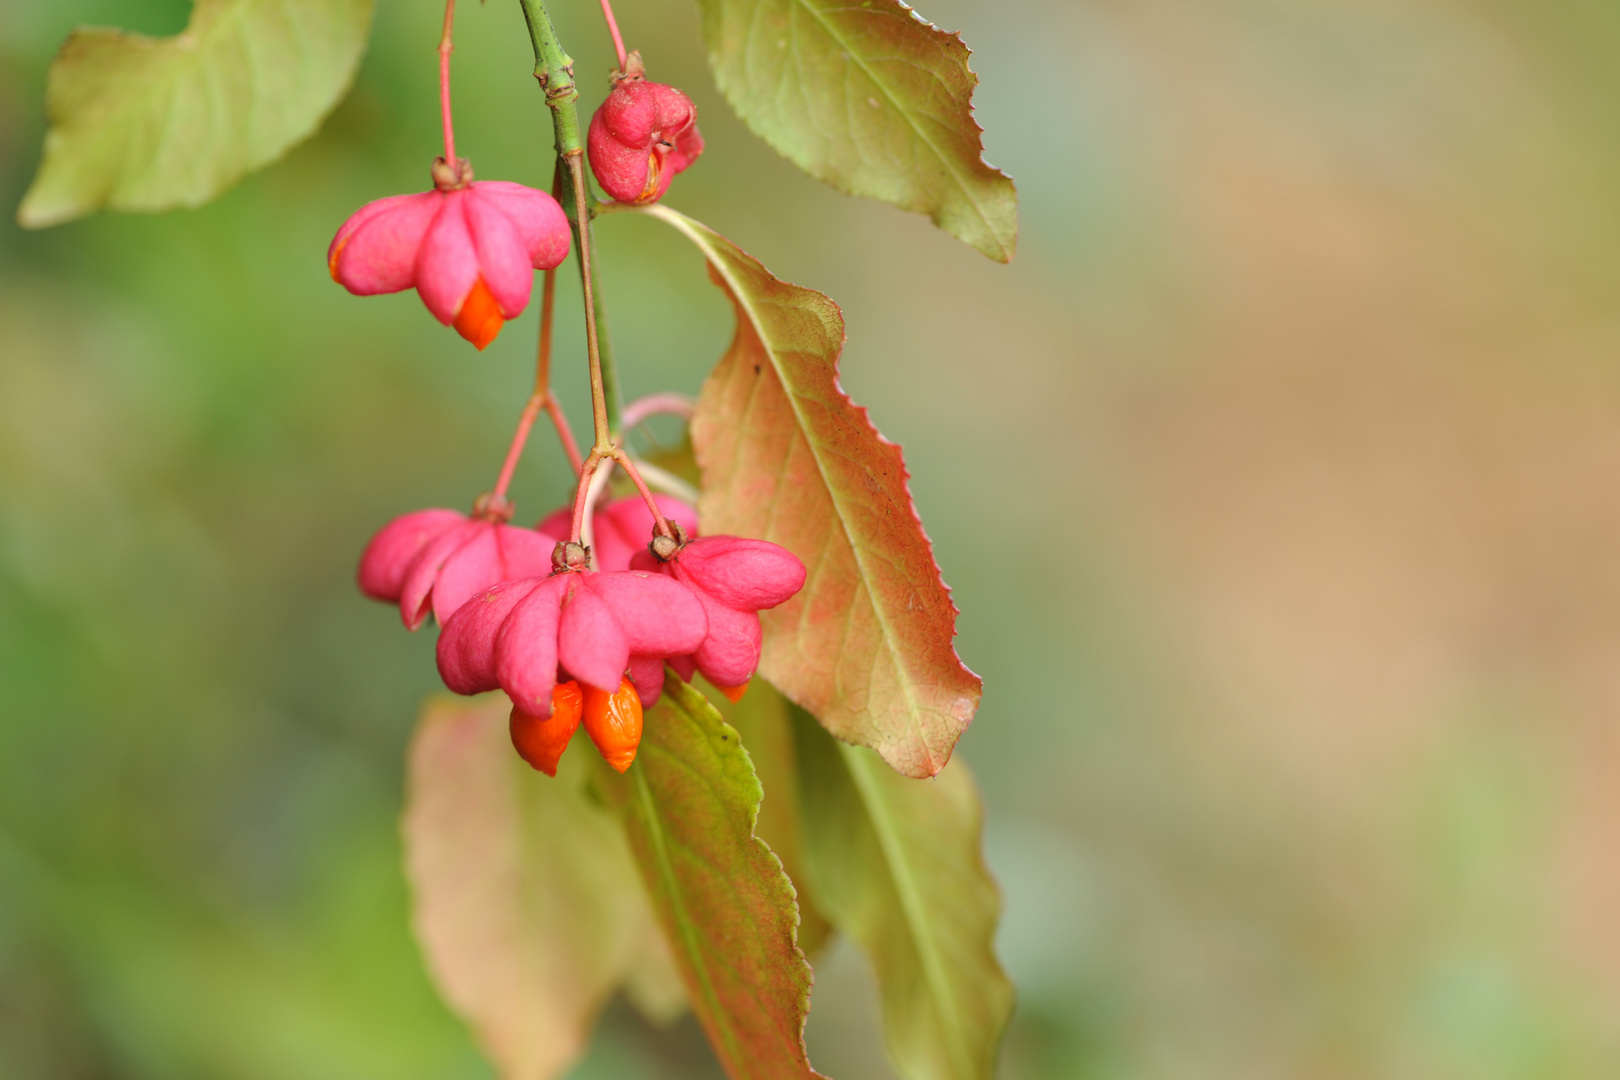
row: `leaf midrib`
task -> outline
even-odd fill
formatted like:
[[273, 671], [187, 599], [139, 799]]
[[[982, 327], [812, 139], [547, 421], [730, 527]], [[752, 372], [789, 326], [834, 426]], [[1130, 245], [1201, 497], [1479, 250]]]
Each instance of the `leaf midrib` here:
[[[1009, 260], [1010, 254], [996, 227], [991, 221], [980, 201], [967, 182], [960, 166], [941, 150], [936, 141], [921, 128], [893, 91], [849, 44], [824, 15], [808, 0], [789, 0], [809, 14], [837, 44], [840, 49], [872, 82], [901, 116], [919, 139], [944, 164], [990, 236], [994, 238], [999, 252]], [[926, 24], [929, 29], [944, 33], [931, 24]]]
[[648, 831], [659, 876], [663, 881], [683, 943], [693, 962], [693, 970], [718, 1032], [725, 1043], [730, 1061], [744, 1061], [735, 1034], [726, 1022], [727, 1016], [709, 973], [691, 916], [687, 910], [669, 853], [661, 819], [643, 768], [636, 768], [633, 777], [637, 797]]
[[[843, 504], [822, 463], [821, 454], [806, 433], [805, 439], [825, 488], [836, 505], [838, 525], [861, 571], [861, 583], [890, 653], [895, 658], [894, 665], [908, 706], [907, 720], [922, 749], [932, 773], [937, 773], [933, 752], [920, 721], [921, 710], [910, 675], [900, 660], [901, 653], [896, 643], [896, 637], [875, 594], [866, 584], [868, 577], [866, 561], [849, 531]], [[737, 303], [747, 310], [757, 336], [764, 346], [765, 337], [759, 320], [734, 275], [701, 233], [690, 227], [696, 223], [678, 212], [658, 204], [644, 208], [645, 212], [664, 219], [689, 236], [720, 271]], [[805, 420], [794, 394], [788, 391], [774, 352], [767, 344], [766, 350], [779, 379], [783, 382], [784, 394], [794, 412], [800, 433], [807, 432]]]
[[944, 962], [932, 935], [925, 933], [927, 905], [888, 810], [888, 804], [869, 771], [871, 764], [858, 748], [839, 742], [837, 747], [861, 798], [898, 895], [907, 930], [917, 951], [935, 1008], [941, 1034], [958, 1077], [970, 1077], [973, 1073], [972, 1054], [961, 1036], [965, 1021], [959, 1013]]

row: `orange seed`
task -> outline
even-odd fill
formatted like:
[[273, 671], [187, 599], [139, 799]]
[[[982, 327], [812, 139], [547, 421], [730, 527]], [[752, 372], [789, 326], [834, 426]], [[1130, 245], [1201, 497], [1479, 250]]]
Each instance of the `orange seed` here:
[[496, 338], [505, 321], [498, 304], [480, 275], [463, 301], [453, 324], [458, 333], [481, 351]]
[[581, 720], [583, 701], [579, 685], [573, 681], [557, 684], [552, 693], [552, 711], [549, 717], [538, 717], [514, 707], [510, 714], [509, 729], [514, 747], [522, 758], [536, 769], [554, 778], [561, 757]]
[[626, 677], [615, 692], [608, 693], [587, 685], [583, 687], [583, 721], [587, 732], [606, 761], [620, 773], [627, 770], [635, 758], [643, 730], [643, 715], [639, 696], [632, 682]]

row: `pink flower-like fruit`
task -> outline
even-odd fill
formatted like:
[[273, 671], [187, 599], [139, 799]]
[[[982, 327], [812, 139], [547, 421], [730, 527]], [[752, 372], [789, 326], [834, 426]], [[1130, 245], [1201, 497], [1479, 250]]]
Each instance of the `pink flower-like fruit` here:
[[641, 205], [655, 202], [664, 195], [675, 175], [689, 167], [701, 154], [704, 144], [695, 122], [695, 108], [683, 92], [666, 85], [647, 81], [639, 53], [631, 52], [623, 72], [615, 74], [611, 92], [593, 116], [588, 130], [587, 147], [592, 171], [604, 190], [617, 201]]
[[[646, 549], [654, 526], [653, 516], [639, 495], [632, 495], [597, 507], [592, 515], [593, 533], [592, 551], [596, 569], [606, 571], [629, 569], [633, 555]], [[667, 521], [680, 524], [690, 535], [697, 531], [697, 511], [684, 502], [671, 496], [658, 494], [653, 497]], [[572, 506], [566, 506], [550, 514], [535, 527], [542, 532], [564, 536], [572, 530]]]
[[403, 623], [413, 631], [420, 627], [431, 610], [442, 627], [456, 610], [479, 590], [502, 582], [544, 574], [550, 571], [555, 544], [566, 538], [467, 515], [448, 509], [430, 509], [402, 515], [378, 531], [364, 549], [358, 569], [358, 584], [365, 594], [381, 601], [399, 603]]
[[530, 298], [534, 270], [555, 268], [570, 252], [570, 227], [561, 206], [547, 193], [512, 182], [451, 179], [431, 191], [387, 197], [363, 206], [342, 225], [329, 247], [328, 262], [332, 278], [357, 295], [384, 294], [415, 287], [430, 312], [443, 324], [450, 325], [481, 350], [495, 338], [505, 322], [520, 315]]
[[674, 656], [668, 662], [688, 680], [694, 668], [735, 700], [758, 667], [763, 636], [757, 612], [782, 604], [802, 588], [807, 573], [801, 561], [783, 547], [767, 541], [724, 535], [691, 539], [665, 562], [645, 549], [632, 560], [633, 569], [656, 571], [688, 586], [704, 606], [708, 629], [703, 642], [690, 655]]
[[[437, 647], [438, 668], [447, 687], [458, 694], [473, 694], [501, 688], [524, 713], [542, 717], [550, 715], [553, 689], [559, 681], [576, 680], [584, 687], [611, 694], [620, 689], [627, 669], [661, 667], [663, 658], [691, 653], [703, 642], [707, 628], [704, 605], [684, 584], [659, 574], [629, 571], [599, 572], [569, 571], [498, 584], [473, 596], [446, 622]], [[657, 697], [638, 681], [636, 688], [648, 706]]]

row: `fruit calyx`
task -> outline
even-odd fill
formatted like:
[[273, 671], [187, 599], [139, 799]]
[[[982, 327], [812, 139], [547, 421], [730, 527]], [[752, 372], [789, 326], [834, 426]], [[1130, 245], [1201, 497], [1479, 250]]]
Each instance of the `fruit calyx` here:
[[469, 186], [475, 179], [474, 173], [469, 161], [465, 158], [457, 158], [455, 164], [451, 165], [444, 156], [440, 155], [434, 159], [430, 172], [435, 189], [446, 192], [463, 189]]
[[640, 81], [645, 81], [645, 66], [639, 50], [632, 50], [627, 57], [623, 68], [613, 70], [609, 76], [611, 88], [616, 88], [624, 83]]
[[589, 569], [590, 555], [590, 547], [577, 541], [566, 541], [557, 543], [552, 555], [552, 573], [584, 572]]
[[485, 492], [476, 498], [470, 517], [503, 525], [511, 520], [515, 511], [515, 504], [502, 496], [498, 496], [491, 492]]
[[668, 522], [674, 531], [674, 536], [655, 533], [648, 547], [649, 552], [660, 562], [667, 563], [674, 559], [688, 544], [689, 538], [683, 526], [677, 521]]

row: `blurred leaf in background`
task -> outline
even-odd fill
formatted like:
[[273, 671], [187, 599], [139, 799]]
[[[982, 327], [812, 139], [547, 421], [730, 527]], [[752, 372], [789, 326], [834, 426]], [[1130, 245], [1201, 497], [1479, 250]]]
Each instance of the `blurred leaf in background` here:
[[300, 0], [268, 6], [251, 0], [198, 0], [186, 29], [175, 37], [157, 38], [104, 27], [75, 29], [53, 60], [47, 80], [46, 110], [50, 123], [40, 170], [18, 210], [18, 221], [27, 228], [59, 224], [106, 206], [118, 210], [155, 211], [204, 204], [311, 134], [349, 87], [371, 28], [372, 0]]

